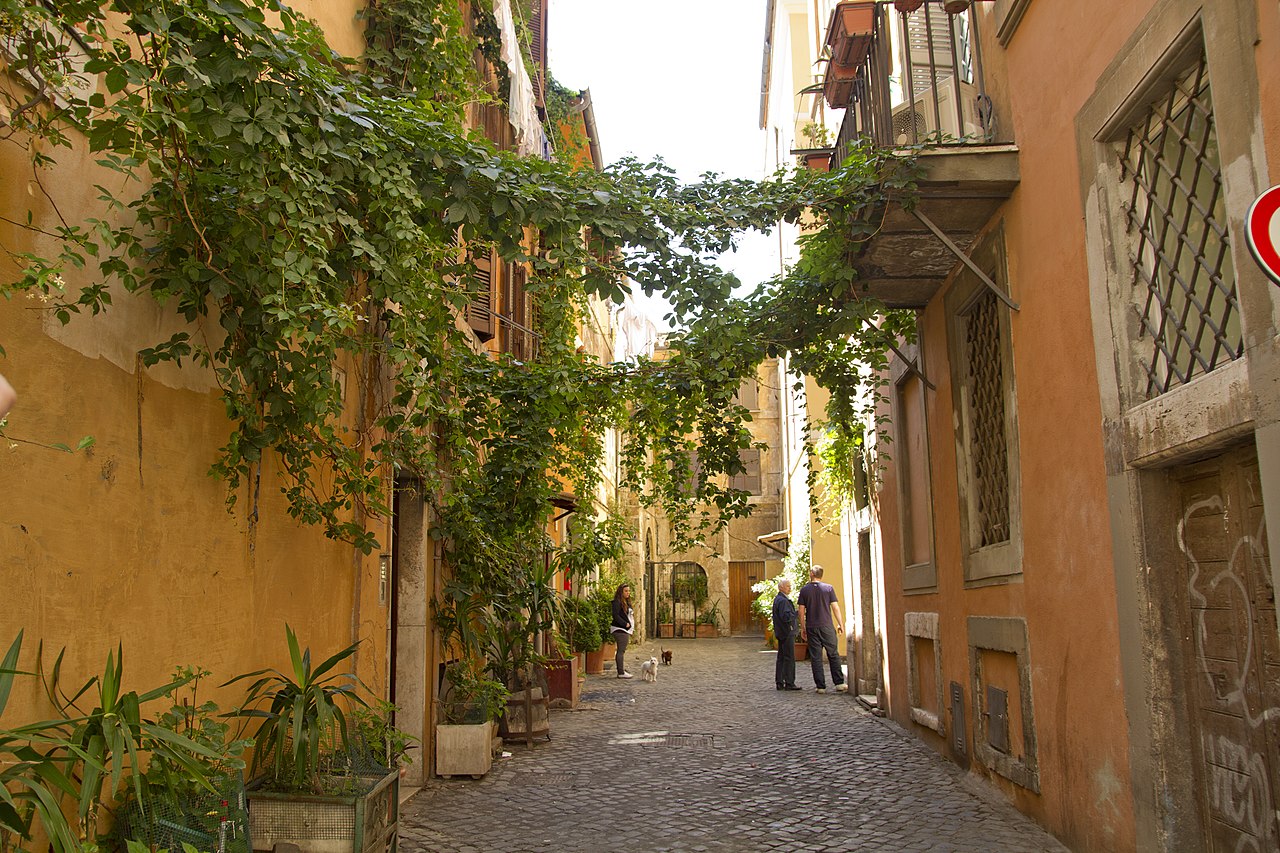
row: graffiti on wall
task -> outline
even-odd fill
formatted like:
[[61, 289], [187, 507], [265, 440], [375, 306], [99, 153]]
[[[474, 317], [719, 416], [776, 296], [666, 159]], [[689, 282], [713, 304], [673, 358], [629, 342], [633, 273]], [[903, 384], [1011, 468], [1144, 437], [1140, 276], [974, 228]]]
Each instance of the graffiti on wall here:
[[[1192, 620], [1197, 687], [1190, 699], [1199, 722], [1205, 792], [1215, 850], [1259, 851], [1276, 849], [1280, 834], [1268, 755], [1268, 739], [1280, 732], [1280, 705], [1277, 685], [1265, 683], [1264, 640], [1258, 624], [1275, 633], [1274, 613], [1260, 613], [1259, 602], [1274, 603], [1264, 547], [1265, 525], [1231, 538], [1224, 497], [1214, 494], [1189, 504], [1178, 526], [1178, 542], [1189, 566], [1188, 589]], [[1187, 534], [1194, 519], [1222, 522], [1220, 544], [1225, 545], [1225, 559], [1207, 560], [1196, 554]]]

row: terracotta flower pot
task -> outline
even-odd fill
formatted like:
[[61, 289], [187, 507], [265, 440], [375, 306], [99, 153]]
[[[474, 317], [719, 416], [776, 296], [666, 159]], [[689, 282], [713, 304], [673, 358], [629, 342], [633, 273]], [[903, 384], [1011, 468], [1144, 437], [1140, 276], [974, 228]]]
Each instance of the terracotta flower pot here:
[[894, 6], [897, 11], [909, 13], [918, 10], [923, 4], [925, 0], [894, 0]]
[[844, 109], [848, 107], [851, 101], [858, 70], [857, 66], [842, 66], [829, 61], [823, 84], [823, 95], [829, 107], [833, 109]]
[[827, 35], [826, 44], [830, 49], [833, 64], [852, 66], [860, 65], [869, 52], [876, 21], [876, 6], [874, 0], [846, 0], [837, 5], [833, 12]]
[[831, 155], [828, 153], [809, 153], [802, 156], [803, 166], [809, 170], [824, 172], [830, 171], [831, 161]]
[[948, 0], [944, 4], [944, 9], [948, 14], [953, 15], [963, 14], [968, 8], [970, 4], [970, 0]]

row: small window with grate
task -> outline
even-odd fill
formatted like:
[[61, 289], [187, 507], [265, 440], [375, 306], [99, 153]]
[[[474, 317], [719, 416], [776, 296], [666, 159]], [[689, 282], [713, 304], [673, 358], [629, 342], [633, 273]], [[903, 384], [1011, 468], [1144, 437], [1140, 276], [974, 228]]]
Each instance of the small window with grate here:
[[1006, 431], [1005, 390], [1000, 338], [999, 303], [996, 295], [984, 290], [976, 299], [962, 319], [967, 371], [967, 420], [970, 425], [966, 438], [971, 462], [971, 526], [975, 539], [969, 544], [973, 549], [1007, 542], [1010, 538], [1008, 447]]
[[1203, 51], [1196, 62], [1164, 92], [1129, 131], [1121, 144], [1121, 171], [1126, 229], [1129, 235], [1133, 285], [1138, 300], [1145, 396], [1153, 398], [1240, 357], [1244, 351], [1234, 270], [1231, 259], [1210, 83]]

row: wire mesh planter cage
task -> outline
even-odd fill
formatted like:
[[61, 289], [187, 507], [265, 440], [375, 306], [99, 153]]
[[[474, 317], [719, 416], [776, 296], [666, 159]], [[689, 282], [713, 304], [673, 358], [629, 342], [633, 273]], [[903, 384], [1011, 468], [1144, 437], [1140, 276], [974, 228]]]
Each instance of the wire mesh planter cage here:
[[209, 776], [215, 792], [202, 787], [180, 790], [144, 787], [141, 798], [131, 794], [118, 811], [114, 832], [119, 849], [124, 849], [126, 840], [138, 841], [152, 850], [181, 851], [184, 843], [209, 853], [250, 853], [252, 848], [245, 789], [239, 770], [220, 769]]
[[338, 755], [323, 778], [326, 790], [322, 793], [267, 790], [265, 779], [254, 780], [248, 787], [249, 829], [256, 850], [269, 850], [282, 841], [295, 844], [305, 853], [396, 853], [398, 842], [399, 773], [388, 768], [366, 746], [354, 744], [348, 753]]

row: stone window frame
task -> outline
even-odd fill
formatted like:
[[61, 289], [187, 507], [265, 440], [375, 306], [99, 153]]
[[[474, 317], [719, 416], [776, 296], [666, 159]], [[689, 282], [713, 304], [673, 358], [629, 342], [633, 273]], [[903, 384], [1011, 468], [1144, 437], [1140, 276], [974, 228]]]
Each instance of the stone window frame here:
[[[969, 616], [967, 621], [973, 719], [974, 755], [987, 767], [1020, 786], [1038, 794], [1040, 790], [1037, 743], [1032, 695], [1029, 641], [1026, 619], [1020, 617]], [[1020, 759], [989, 746], [981, 656], [983, 650], [1011, 653], [1016, 659], [1024, 757]]]
[[[938, 612], [906, 612], [904, 616], [908, 671], [907, 684], [908, 702], [912, 721], [932, 730], [945, 738], [945, 729], [942, 711], [946, 708], [943, 676], [941, 638]], [[918, 686], [919, 667], [913, 642], [916, 638], [932, 640], [934, 647], [934, 672], [937, 714], [922, 707], [921, 696]]]
[[1002, 47], [1007, 47], [1032, 0], [996, 0], [994, 9], [997, 31], [997, 39]]
[[[919, 594], [937, 591], [937, 552], [934, 522], [928, 409], [927, 386], [917, 377], [920, 383], [922, 423], [924, 438], [924, 457], [921, 461], [925, 494], [926, 517], [923, 522], [928, 527], [929, 559], [922, 563], [907, 564], [907, 526], [899, 523], [899, 542], [903, 556], [903, 594]], [[913, 374], [912, 365], [923, 365], [919, 343], [900, 347], [902, 358], [895, 354], [890, 362], [891, 394], [891, 422], [895, 425], [903, 424], [902, 386], [906, 379]], [[911, 485], [907, 480], [907, 472], [902, 465], [894, 465], [900, 519], [905, 519], [909, 511], [909, 497]], [[901, 438], [900, 430], [895, 426], [895, 430]], [[898, 446], [905, 446], [904, 442], [899, 441]]]
[[[1008, 482], [1009, 537], [1007, 541], [983, 547], [973, 547], [973, 525], [972, 462], [969, 447], [970, 417], [969, 413], [965, 335], [965, 314], [988, 291], [983, 283], [966, 267], [962, 267], [955, 277], [944, 299], [947, 327], [954, 418], [957, 425], [955, 434], [959, 517], [959, 533], [966, 588], [1008, 583], [1021, 580], [1023, 553], [1021, 503], [1020, 453], [1018, 434], [1017, 399], [1009, 308], [999, 301], [996, 306], [1000, 333], [1000, 353], [1005, 400], [1006, 459]], [[1003, 222], [976, 239], [969, 255], [1006, 294], [1010, 292]]]
[[[1119, 455], [1132, 467], [1155, 467], [1226, 445], [1253, 432], [1253, 414], [1235, 400], [1231, 388], [1249, 385], [1249, 349], [1272, 333], [1271, 313], [1271, 286], [1249, 256], [1244, 240], [1243, 216], [1253, 198], [1268, 185], [1264, 176], [1242, 164], [1250, 162], [1256, 128], [1251, 121], [1260, 108], [1252, 52], [1257, 35], [1256, 9], [1246, 0], [1224, 0], [1210, 8], [1195, 0], [1161, 0], [1119, 54], [1075, 119], [1084, 207], [1096, 359], [1105, 420], [1116, 423]], [[1132, 298], [1132, 271], [1127, 258], [1117, 141], [1159, 94], [1204, 51], [1211, 80], [1226, 80], [1233, 88], [1231, 97], [1214, 99], [1214, 124], [1225, 180], [1223, 190], [1245, 349], [1243, 356], [1149, 400], [1140, 355], [1145, 351]]]

